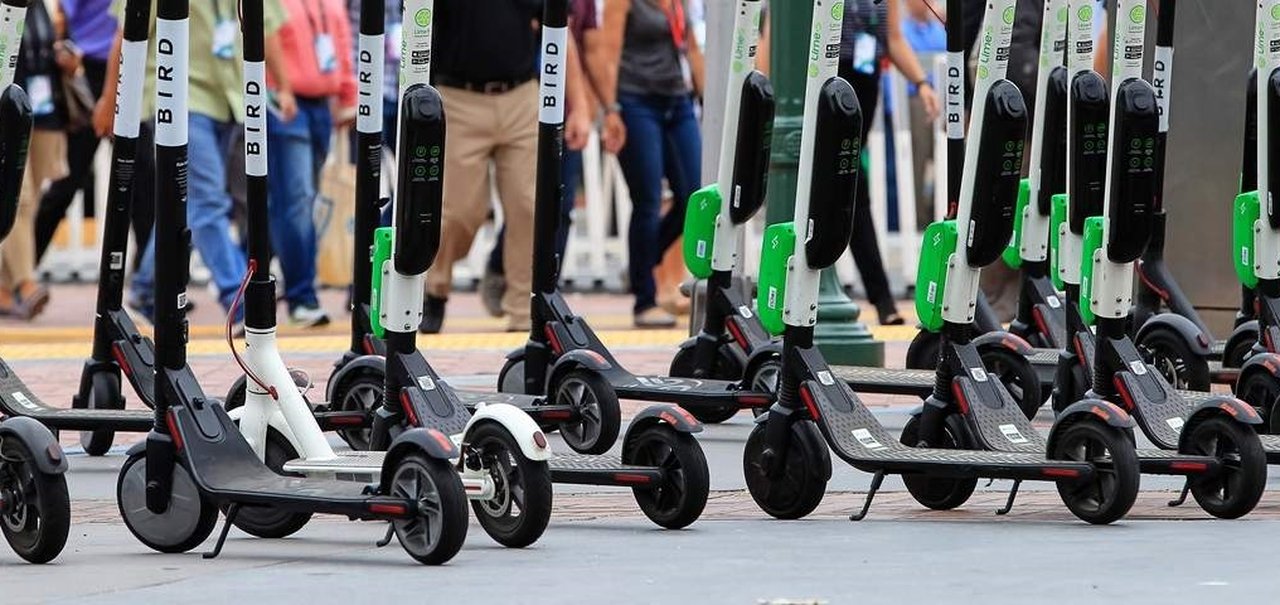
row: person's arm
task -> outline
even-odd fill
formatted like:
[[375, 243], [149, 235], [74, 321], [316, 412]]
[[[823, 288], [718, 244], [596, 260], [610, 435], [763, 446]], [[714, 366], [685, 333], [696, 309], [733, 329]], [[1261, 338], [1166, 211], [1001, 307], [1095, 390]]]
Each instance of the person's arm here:
[[888, 10], [887, 52], [890, 60], [906, 79], [917, 86], [918, 94], [929, 120], [935, 120], [939, 113], [940, 107], [936, 92], [927, 79], [927, 73], [921, 65], [916, 54], [902, 33], [898, 2], [889, 2]]
[[587, 57], [587, 67], [593, 80], [597, 86], [596, 91], [604, 108], [605, 114], [602, 141], [607, 151], [616, 152], [621, 149], [625, 139], [625, 127], [619, 113], [617, 89], [619, 64], [621, 59], [623, 40], [627, 18], [632, 0], [604, 0], [604, 12], [601, 27], [591, 42]]
[[263, 5], [264, 33], [264, 55], [266, 68], [275, 84], [274, 96], [284, 121], [291, 121], [297, 113], [297, 104], [294, 96], [288, 71], [288, 61], [279, 37], [279, 31], [287, 19], [284, 8], [278, 0], [266, 0]]
[[102, 93], [96, 103], [92, 120], [94, 130], [98, 137], [105, 137], [111, 134], [114, 123], [119, 72], [119, 66], [123, 35], [122, 27], [117, 32], [110, 51], [106, 66]]
[[570, 150], [581, 150], [586, 144], [590, 134], [593, 113], [586, 91], [587, 87], [580, 57], [573, 36], [569, 36], [566, 66], [566, 92], [568, 104], [571, 109], [566, 120], [565, 143]]
[[[693, 33], [693, 29], [690, 23], [688, 30], [687, 41], [686, 58], [689, 63], [692, 81], [694, 89], [695, 95], [701, 96], [705, 90], [705, 63], [704, 56], [698, 43], [697, 38]], [[683, 1], [681, 0], [671, 0], [674, 1]]]
[[[338, 64], [339, 89], [336, 100], [337, 110], [334, 114], [334, 122], [336, 126], [342, 127], [354, 122], [357, 91], [352, 54], [342, 50], [354, 47], [352, 32], [344, 10], [334, 10], [339, 18], [331, 20], [336, 23], [334, 35], [334, 51], [337, 55], [336, 59]], [[342, 9], [340, 0], [334, 0], [332, 6], [336, 9]]]

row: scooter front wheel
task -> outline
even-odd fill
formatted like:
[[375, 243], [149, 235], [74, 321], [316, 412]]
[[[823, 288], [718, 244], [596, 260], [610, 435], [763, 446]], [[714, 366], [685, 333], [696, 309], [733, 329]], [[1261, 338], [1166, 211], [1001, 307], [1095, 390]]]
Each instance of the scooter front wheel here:
[[[284, 538], [302, 529], [310, 521], [311, 513], [300, 513], [282, 510], [272, 506], [242, 506], [236, 516], [234, 525], [249, 534], [259, 538], [272, 539]], [[269, 469], [280, 475], [294, 475], [283, 471], [283, 464], [299, 457], [295, 449], [282, 434], [269, 428], [265, 445], [264, 462]]]
[[428, 457], [418, 452], [405, 457], [393, 471], [390, 496], [414, 502], [417, 508], [415, 516], [392, 520], [392, 525], [398, 540], [409, 555], [421, 563], [429, 565], [441, 565], [456, 555], [465, 540], [468, 522], [465, 493], [458, 474], [447, 461]]
[[117, 485], [117, 504], [126, 526], [137, 539], [151, 549], [166, 553], [184, 553], [201, 544], [212, 532], [217, 522], [218, 510], [198, 489], [187, 469], [181, 464], [174, 464], [172, 488], [168, 509], [158, 515], [149, 510], [146, 503], [146, 452], [129, 457], [121, 468]]
[[699, 518], [705, 507], [709, 493], [709, 471], [705, 455], [698, 441], [691, 434], [677, 432], [668, 426], [659, 424], [644, 429], [627, 441], [622, 460], [626, 464], [660, 468], [665, 475], [661, 485], [651, 488], [633, 487], [634, 497], [644, 514], [656, 524], [667, 529], [680, 529], [691, 524]]
[[[925, 474], [904, 474], [902, 478], [909, 492], [918, 503], [933, 510], [951, 510], [964, 504], [972, 495], [976, 488], [977, 478], [962, 478], [938, 477]], [[942, 440], [938, 443], [929, 443], [930, 447], [946, 449], [972, 449], [965, 436], [958, 417], [950, 414], [944, 423]], [[900, 442], [910, 447], [920, 446], [919, 428], [920, 422], [919, 416], [912, 416], [902, 430]]]
[[31, 563], [45, 563], [53, 559], [62, 551], [68, 537], [70, 521], [69, 497], [64, 475], [44, 473], [34, 464], [32, 454], [26, 444], [10, 436], [0, 443], [0, 526], [9, 544], [19, 556]]
[[1050, 459], [1086, 462], [1093, 466], [1092, 476], [1088, 479], [1064, 480], [1057, 482], [1057, 490], [1064, 503], [1075, 516], [1091, 524], [1108, 524], [1123, 517], [1131, 508], [1136, 500], [1139, 482], [1139, 470], [1136, 453], [1128, 435], [1118, 429], [1094, 420], [1082, 420], [1064, 428], [1049, 455]]
[[544, 532], [550, 519], [552, 507], [552, 482], [547, 461], [534, 461], [524, 455], [512, 435], [504, 427], [493, 422], [482, 422], [466, 437], [484, 470], [496, 487], [493, 497], [486, 500], [472, 500], [471, 505], [480, 524], [493, 539], [505, 547], [522, 548], [536, 542]]
[[[92, 374], [89, 393], [83, 406], [88, 409], [123, 409], [120, 380], [120, 376], [104, 371]], [[111, 448], [114, 438], [114, 431], [109, 429], [98, 429], [80, 432], [80, 441], [85, 453], [91, 456], [101, 456], [106, 454]]]
[[757, 423], [748, 437], [744, 450], [743, 467], [748, 490], [756, 504], [767, 514], [780, 519], [799, 519], [811, 513], [823, 499], [831, 470], [830, 454], [824, 439], [814, 422], [806, 419], [793, 422], [789, 429], [791, 433], [787, 450], [780, 459], [773, 451], [766, 452], [766, 423]]
[[621, 427], [621, 411], [617, 395], [611, 385], [599, 374], [585, 369], [575, 369], [564, 373], [555, 383], [550, 391], [553, 395], [552, 404], [569, 405], [577, 410], [578, 421], [559, 424], [559, 432], [569, 447], [579, 453], [595, 455], [606, 453], [615, 443]]
[[1183, 453], [1217, 457], [1222, 470], [1218, 474], [1190, 477], [1190, 490], [1197, 503], [1207, 512], [1218, 518], [1231, 519], [1240, 517], [1253, 510], [1261, 498], [1266, 487], [1267, 469], [1266, 454], [1257, 436], [1251, 428], [1226, 417], [1214, 417], [1196, 425], [1188, 437], [1189, 449]]

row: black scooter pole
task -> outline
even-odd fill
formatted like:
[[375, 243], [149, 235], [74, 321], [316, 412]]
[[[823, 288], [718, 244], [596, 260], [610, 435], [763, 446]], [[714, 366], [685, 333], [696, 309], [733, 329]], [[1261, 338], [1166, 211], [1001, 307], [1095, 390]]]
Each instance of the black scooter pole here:
[[958, 209], [965, 154], [965, 71], [964, 0], [947, 0], [946, 15], [947, 78], [945, 84], [947, 151], [947, 205], [946, 218], [955, 218]]
[[1152, 84], [1156, 91], [1160, 116], [1158, 132], [1155, 137], [1154, 161], [1155, 179], [1154, 212], [1163, 215], [1164, 182], [1165, 176], [1166, 145], [1169, 127], [1170, 84], [1171, 80], [1176, 0], [1160, 0], [1158, 7], [1157, 28]]
[[272, 251], [270, 238], [268, 208], [267, 109], [263, 13], [263, 0], [240, 0], [240, 16], [243, 41], [243, 61], [245, 96], [245, 145], [244, 149], [246, 180], [247, 250], [250, 272], [244, 298], [246, 329], [270, 330], [276, 326], [274, 281], [269, 269]]
[[363, 354], [364, 337], [370, 332], [369, 304], [372, 279], [372, 265], [369, 260], [373, 244], [374, 231], [379, 225], [381, 204], [379, 200], [383, 141], [383, 108], [382, 95], [385, 61], [384, 2], [372, 0], [361, 0], [357, 54], [358, 89], [356, 168], [354, 211], [354, 260], [352, 291], [351, 335], [350, 352]]

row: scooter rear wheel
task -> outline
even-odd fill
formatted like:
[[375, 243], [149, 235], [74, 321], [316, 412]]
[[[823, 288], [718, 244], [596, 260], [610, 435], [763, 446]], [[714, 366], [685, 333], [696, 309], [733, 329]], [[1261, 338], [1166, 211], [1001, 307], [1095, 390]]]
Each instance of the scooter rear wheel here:
[[[721, 406], [707, 406], [685, 407], [700, 422], [711, 424], [721, 423], [733, 417], [740, 411], [740, 407], [734, 403]], [[733, 359], [723, 352], [723, 347], [717, 351], [717, 358], [711, 371], [701, 378], [724, 380], [739, 380], [742, 376], [742, 370]], [[696, 370], [694, 347], [685, 347], [680, 349], [672, 360], [669, 371], [670, 376], [680, 378], [693, 378]]]
[[45, 563], [56, 557], [64, 547], [69, 533], [70, 517], [69, 498], [64, 474], [45, 474], [33, 463], [33, 456], [26, 444], [14, 437], [9, 437], [0, 442], [0, 503], [0, 528], [9, 544], [19, 556], [31, 563]]
[[563, 439], [574, 451], [585, 454], [596, 455], [605, 453], [615, 444], [621, 427], [621, 411], [617, 395], [610, 384], [599, 374], [585, 369], [573, 369], [560, 376], [550, 390], [553, 395], [552, 403], [572, 406], [578, 411], [579, 421], [559, 424], [559, 431]]
[[909, 345], [905, 365], [909, 369], [935, 369], [939, 363], [940, 349], [940, 335], [921, 328]]
[[358, 428], [337, 429], [337, 434], [353, 449], [359, 451], [368, 451], [370, 447], [372, 418], [375, 411], [382, 403], [385, 387], [385, 375], [371, 368], [347, 376], [345, 381], [334, 390], [334, 397], [330, 405], [337, 411], [360, 411], [366, 415], [366, 422]]
[[1027, 358], [1009, 349], [997, 346], [987, 348], [980, 353], [985, 368], [1001, 382], [1027, 418], [1034, 418], [1044, 401], [1041, 392], [1041, 387], [1038, 375]]
[[[302, 529], [310, 521], [311, 513], [302, 513], [287, 511], [268, 506], [242, 506], [236, 516], [234, 525], [249, 534], [259, 538], [276, 539], [287, 537]], [[269, 428], [265, 446], [265, 465], [274, 472], [281, 475], [298, 476], [283, 471], [283, 464], [299, 457], [295, 449], [282, 434]]]
[[811, 513], [822, 500], [831, 474], [830, 454], [824, 439], [813, 421], [805, 419], [793, 422], [789, 428], [791, 435], [785, 458], [780, 460], [765, 460], [767, 422], [755, 424], [744, 448], [743, 463], [744, 473], [748, 490], [756, 504], [767, 514], [780, 519], [799, 519]]
[[644, 514], [656, 524], [667, 529], [680, 529], [691, 524], [699, 518], [705, 507], [709, 493], [709, 471], [705, 455], [698, 441], [689, 434], [678, 432], [667, 426], [659, 424], [644, 429], [627, 440], [622, 459], [625, 464], [662, 468], [665, 475], [665, 481], [655, 488], [633, 488], [634, 497]]
[[1143, 339], [1135, 343], [1146, 361], [1164, 376], [1173, 387], [1178, 389], [1200, 391], [1210, 391], [1211, 383], [1207, 360], [1202, 356], [1195, 353], [1181, 335], [1169, 328], [1159, 327], [1144, 335]]
[[486, 500], [471, 500], [471, 506], [479, 523], [490, 537], [503, 546], [514, 548], [523, 548], [537, 541], [549, 523], [552, 507], [552, 484], [548, 462], [531, 460], [522, 453], [515, 439], [504, 427], [493, 422], [482, 422], [466, 437], [473, 451], [478, 455], [484, 470], [495, 483], [495, 496]]
[[1089, 462], [1095, 467], [1090, 479], [1057, 481], [1057, 490], [1064, 503], [1075, 516], [1091, 524], [1108, 524], [1123, 517], [1131, 508], [1136, 500], [1139, 482], [1139, 473], [1136, 453], [1128, 435], [1118, 429], [1093, 420], [1082, 420], [1063, 428], [1049, 455], [1050, 459]]
[[1262, 417], [1264, 422], [1261, 429], [1274, 435], [1280, 431], [1280, 379], [1269, 372], [1252, 371], [1243, 374], [1235, 389], [1236, 396], [1255, 407]]
[[[105, 371], [93, 373], [91, 380], [91, 387], [83, 407], [89, 409], [122, 409], [121, 385], [119, 376]], [[98, 429], [89, 431], [80, 431], [80, 442], [86, 453], [91, 456], [101, 456], [106, 454], [111, 448], [114, 438], [114, 431], [109, 429]]]
[[[964, 504], [972, 495], [976, 488], [977, 478], [962, 478], [938, 477], [925, 474], [904, 474], [902, 478], [909, 492], [918, 503], [933, 510], [951, 510]], [[942, 440], [937, 443], [928, 443], [930, 447], [946, 449], [972, 449], [972, 445], [966, 439], [960, 419], [954, 415], [949, 415], [944, 423]], [[919, 416], [912, 416], [902, 430], [900, 442], [910, 447], [920, 446], [919, 428], [920, 422]]]
[[447, 461], [428, 457], [419, 453], [406, 455], [392, 473], [390, 496], [415, 501], [418, 506], [418, 514], [412, 517], [392, 520], [392, 525], [398, 540], [409, 555], [421, 563], [429, 565], [443, 564], [455, 556], [465, 540], [468, 522], [465, 493], [458, 474]]
[[217, 522], [218, 510], [197, 487], [187, 469], [180, 463], [173, 466], [172, 491], [168, 508], [161, 514], [152, 513], [146, 506], [146, 466], [145, 452], [128, 457], [121, 469], [117, 485], [117, 504], [126, 526], [137, 539], [151, 549], [166, 553], [184, 553], [201, 544], [212, 532]]
[[[750, 375], [746, 377], [750, 390], [777, 394], [782, 362], [776, 355], [758, 363], [749, 371]], [[757, 417], [768, 412], [769, 407], [756, 407], [751, 409], [753, 416]]]
[[1253, 510], [1261, 498], [1266, 487], [1267, 467], [1266, 455], [1259, 440], [1251, 428], [1226, 417], [1214, 417], [1196, 425], [1188, 437], [1189, 449], [1184, 453], [1217, 457], [1222, 468], [1220, 474], [1192, 477], [1190, 486], [1193, 497], [1205, 511], [1218, 518], [1231, 519], [1240, 517]]

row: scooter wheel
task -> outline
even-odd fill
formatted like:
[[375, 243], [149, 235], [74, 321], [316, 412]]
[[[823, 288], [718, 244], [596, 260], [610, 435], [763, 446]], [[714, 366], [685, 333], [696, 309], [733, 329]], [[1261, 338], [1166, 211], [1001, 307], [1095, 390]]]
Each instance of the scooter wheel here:
[[34, 464], [32, 454], [25, 443], [15, 438], [6, 438], [0, 446], [0, 528], [10, 545], [19, 556], [31, 563], [45, 563], [55, 558], [62, 550], [68, 537], [70, 521], [69, 497], [64, 474], [45, 474]]
[[644, 429], [627, 440], [622, 457], [624, 464], [661, 468], [664, 472], [664, 481], [657, 487], [633, 487], [633, 495], [644, 514], [657, 525], [669, 529], [680, 529], [691, 524], [699, 518], [705, 507], [709, 493], [709, 471], [705, 455], [697, 439], [686, 433], [677, 432], [668, 426], [656, 425]]
[[1225, 344], [1222, 356], [1222, 364], [1224, 368], [1241, 368], [1244, 364], [1254, 353], [1253, 347], [1258, 341], [1257, 331], [1238, 331], [1231, 336]]
[[799, 519], [812, 512], [822, 500], [831, 474], [831, 459], [826, 443], [813, 420], [796, 420], [790, 427], [791, 436], [784, 460], [766, 460], [766, 423], [757, 423], [749, 436], [744, 449], [743, 465], [747, 488], [756, 504], [767, 514], [780, 519]]
[[[747, 378], [751, 390], [777, 394], [779, 378], [781, 374], [781, 360], [776, 357], [772, 357], [757, 364], [754, 368], [750, 370], [750, 374]], [[752, 409], [753, 416], [758, 417], [768, 411], [769, 407], [757, 407]]]
[[525, 361], [523, 353], [515, 356], [507, 358], [498, 375], [497, 386], [499, 392], [504, 393], [522, 394], [526, 392], [524, 381], [524, 371]]
[[1197, 503], [1208, 513], [1218, 518], [1233, 519], [1247, 514], [1257, 505], [1266, 487], [1267, 469], [1266, 455], [1256, 433], [1250, 428], [1231, 419], [1219, 416], [1208, 419], [1196, 425], [1188, 437], [1189, 448], [1183, 453], [1216, 457], [1223, 470], [1219, 474], [1191, 477], [1190, 490]]
[[392, 473], [390, 496], [417, 503], [418, 512], [414, 517], [392, 519], [393, 529], [399, 541], [408, 554], [420, 563], [431, 565], [443, 564], [455, 556], [465, 540], [468, 523], [465, 493], [458, 474], [447, 461], [428, 457], [418, 452], [403, 458]]
[[563, 374], [556, 382], [551, 390], [554, 404], [573, 406], [578, 412], [579, 421], [559, 424], [559, 433], [573, 451], [585, 454], [596, 455], [607, 452], [615, 443], [621, 427], [621, 411], [617, 396], [611, 385], [597, 373], [582, 369], [574, 369]]
[[359, 411], [365, 413], [366, 421], [361, 427], [338, 429], [337, 434], [353, 449], [359, 451], [368, 451], [370, 447], [372, 418], [377, 408], [382, 403], [385, 387], [385, 375], [371, 368], [351, 374], [342, 384], [335, 388], [331, 405], [335, 409], [341, 411]]
[[940, 336], [936, 333], [921, 329], [913, 339], [909, 345], [906, 358], [905, 367], [909, 369], [934, 369], [938, 366], [940, 353]]
[[[121, 409], [123, 405], [120, 380], [119, 376], [105, 371], [93, 373], [91, 380], [91, 387], [83, 407], [89, 409]], [[114, 438], [114, 431], [109, 429], [99, 429], [88, 431], [80, 431], [80, 442], [86, 454], [94, 457], [105, 455], [111, 448]]]
[[1135, 344], [1146, 361], [1164, 376], [1172, 387], [1183, 390], [1210, 391], [1211, 383], [1207, 360], [1192, 350], [1190, 346], [1181, 335], [1171, 329], [1161, 327], [1153, 329]]
[[471, 506], [481, 526], [498, 543], [510, 548], [522, 548], [536, 542], [544, 532], [550, 518], [552, 507], [552, 482], [547, 461], [534, 461], [525, 456], [508, 430], [495, 422], [487, 421], [478, 424], [467, 437], [473, 452], [479, 457], [483, 470], [493, 481], [495, 488], [494, 496], [486, 500], [471, 500]]
[[247, 378], [241, 374], [233, 383], [229, 389], [223, 401], [223, 408], [228, 412], [241, 407], [245, 404], [247, 396]]
[[[310, 521], [311, 513], [300, 513], [282, 510], [271, 506], [241, 506], [234, 523], [236, 527], [255, 537], [270, 539], [284, 538], [302, 529]], [[265, 446], [265, 465], [276, 474], [298, 476], [283, 471], [283, 464], [299, 457], [295, 449], [282, 434], [269, 428]]]
[[985, 368], [1001, 382], [1028, 419], [1033, 419], [1044, 401], [1041, 392], [1041, 387], [1038, 375], [1029, 360], [1025, 357], [1007, 348], [998, 346], [985, 348], [980, 354]]
[[180, 463], [174, 466], [172, 481], [172, 492], [167, 510], [159, 514], [152, 513], [146, 506], [146, 466], [145, 452], [128, 457], [121, 469], [117, 485], [117, 504], [126, 526], [137, 539], [151, 549], [166, 553], [184, 553], [201, 544], [213, 532], [218, 516], [218, 509], [197, 487], [187, 469]]
[[1280, 429], [1280, 386], [1280, 381], [1270, 372], [1253, 371], [1243, 374], [1234, 389], [1237, 397], [1255, 407], [1264, 420], [1263, 430], [1275, 435]]
[[1082, 399], [1088, 388], [1084, 369], [1079, 362], [1078, 358], [1072, 357], [1068, 360], [1060, 357], [1055, 372], [1054, 386], [1051, 397], [1052, 408], [1056, 414]]
[[1057, 481], [1057, 490], [1064, 503], [1075, 516], [1091, 524], [1108, 524], [1123, 517], [1131, 508], [1136, 500], [1139, 482], [1139, 468], [1133, 444], [1128, 435], [1118, 429], [1093, 420], [1083, 420], [1065, 427], [1049, 455], [1050, 459], [1092, 463], [1094, 468], [1091, 478]]
[[[918, 503], [933, 510], [951, 510], [964, 504], [972, 495], [976, 488], [977, 478], [962, 478], [938, 477], [925, 474], [904, 474], [902, 478], [909, 492]], [[939, 443], [929, 443], [930, 447], [945, 449], [972, 449], [960, 424], [960, 419], [954, 415], [949, 415], [943, 425], [943, 436]], [[900, 438], [900, 442], [910, 447], [920, 446], [919, 427], [920, 421], [919, 416], [912, 416], [903, 428]]]
[[[729, 420], [739, 412], [740, 408], [735, 403], [721, 406], [707, 406], [685, 407], [691, 414], [702, 423], [716, 424]], [[669, 372], [670, 376], [680, 378], [693, 378], [696, 370], [694, 360], [695, 355], [693, 347], [685, 347], [680, 349], [672, 360]], [[735, 363], [722, 352], [718, 352], [714, 368], [702, 378], [726, 380], [738, 380], [741, 376], [742, 369], [737, 367]]]

